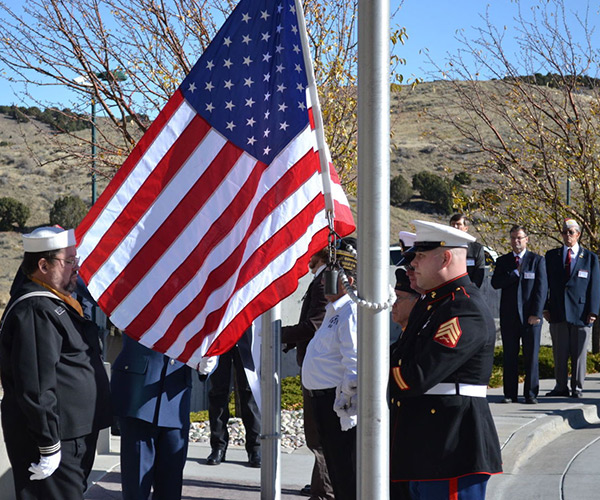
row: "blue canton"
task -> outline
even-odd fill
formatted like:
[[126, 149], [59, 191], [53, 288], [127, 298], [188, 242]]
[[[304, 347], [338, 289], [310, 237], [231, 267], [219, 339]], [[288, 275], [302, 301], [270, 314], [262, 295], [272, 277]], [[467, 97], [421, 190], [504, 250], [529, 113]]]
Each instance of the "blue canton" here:
[[185, 98], [206, 121], [230, 141], [262, 162], [269, 164], [309, 122], [306, 98], [307, 80], [296, 10], [293, 0], [242, 0], [208, 47], [180, 87]]

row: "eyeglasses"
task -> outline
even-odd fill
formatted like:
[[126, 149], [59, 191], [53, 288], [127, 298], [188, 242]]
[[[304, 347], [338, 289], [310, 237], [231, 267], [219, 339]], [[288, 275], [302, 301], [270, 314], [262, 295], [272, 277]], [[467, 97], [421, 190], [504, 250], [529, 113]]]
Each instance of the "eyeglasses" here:
[[80, 259], [77, 255], [77, 257], [73, 257], [68, 259], [64, 259], [55, 257], [52, 258], [52, 260], [58, 260], [63, 262], [67, 265], [68, 265], [72, 267], [78, 266], [80, 261]]
[[578, 234], [578, 231], [571, 229], [564, 231], [561, 232], [562, 235], [573, 235]]

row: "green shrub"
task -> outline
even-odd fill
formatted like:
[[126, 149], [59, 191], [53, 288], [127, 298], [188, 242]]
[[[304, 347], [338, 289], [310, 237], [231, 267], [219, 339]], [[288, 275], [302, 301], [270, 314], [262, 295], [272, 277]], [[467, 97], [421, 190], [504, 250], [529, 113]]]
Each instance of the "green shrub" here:
[[419, 172], [413, 176], [413, 188], [421, 193], [422, 198], [428, 201], [434, 202], [438, 209], [444, 213], [449, 214], [453, 211], [453, 183], [438, 175], [428, 172]]
[[68, 229], [77, 227], [88, 211], [88, 208], [81, 198], [77, 196], [66, 196], [56, 200], [50, 212], [49, 217], [51, 225], [58, 225], [64, 228]]
[[296, 410], [303, 407], [303, 401], [302, 390], [300, 380], [300, 375], [293, 377], [287, 377], [282, 379], [281, 388], [281, 408], [285, 410]]
[[454, 181], [459, 184], [462, 185], [470, 185], [472, 182], [472, 177], [470, 173], [466, 172], [459, 172], [461, 173], [457, 173], [454, 177]]
[[411, 187], [409, 183], [400, 175], [399, 175], [392, 178], [390, 182], [390, 202], [392, 206], [399, 207], [408, 201], [409, 201], [412, 196], [413, 192]]
[[30, 214], [30, 209], [22, 203], [13, 198], [8, 197], [0, 198], [0, 230], [5, 231], [9, 231], [14, 229], [14, 223], [21, 229], [24, 229], [27, 220]]

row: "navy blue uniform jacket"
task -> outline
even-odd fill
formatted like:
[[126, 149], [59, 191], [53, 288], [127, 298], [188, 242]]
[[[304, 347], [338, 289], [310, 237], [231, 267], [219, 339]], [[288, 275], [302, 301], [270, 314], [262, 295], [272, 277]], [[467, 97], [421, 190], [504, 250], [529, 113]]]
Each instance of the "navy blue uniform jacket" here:
[[565, 275], [563, 257], [563, 246], [547, 252], [545, 257], [548, 280], [549, 293], [546, 308], [550, 313], [550, 323], [566, 322], [579, 326], [586, 326], [589, 314], [598, 315], [600, 308], [600, 271], [596, 254], [580, 246], [578, 254], [572, 263], [573, 268], [569, 280], [565, 282]]
[[133, 417], [161, 427], [181, 428], [189, 422], [191, 386], [191, 368], [180, 362], [148, 348], [123, 334], [123, 347], [113, 366], [111, 386], [115, 415], [122, 417]]
[[496, 266], [491, 282], [493, 288], [502, 290], [500, 305], [500, 317], [509, 322], [517, 313], [522, 325], [527, 325], [527, 319], [531, 316], [542, 317], [548, 291], [545, 260], [542, 256], [527, 250], [520, 262], [519, 277], [513, 272], [516, 267], [513, 251], [502, 256], [496, 261]]

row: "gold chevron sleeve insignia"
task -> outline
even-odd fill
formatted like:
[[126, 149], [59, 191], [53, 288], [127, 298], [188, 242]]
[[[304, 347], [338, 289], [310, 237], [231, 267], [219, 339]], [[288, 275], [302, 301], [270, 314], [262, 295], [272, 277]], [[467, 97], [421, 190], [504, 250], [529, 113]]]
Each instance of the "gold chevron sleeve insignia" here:
[[401, 374], [401, 370], [400, 367], [395, 367], [393, 368], [392, 369], [392, 374], [395, 381], [398, 387], [402, 390], [406, 390], [410, 389], [409, 385], [406, 383]]
[[458, 317], [455, 317], [448, 321], [447, 321], [440, 325], [437, 332], [434, 337], [433, 340], [447, 347], [453, 348], [456, 347], [462, 333], [459, 322]]

